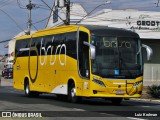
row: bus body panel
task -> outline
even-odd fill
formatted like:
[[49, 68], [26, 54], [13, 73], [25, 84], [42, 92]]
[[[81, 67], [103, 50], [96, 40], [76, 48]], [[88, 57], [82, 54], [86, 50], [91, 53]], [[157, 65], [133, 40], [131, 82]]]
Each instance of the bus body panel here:
[[[79, 65], [79, 60], [78, 55], [74, 56], [70, 56], [67, 50], [70, 44], [63, 42], [56, 44], [57, 45], [51, 44], [55, 42], [56, 35], [66, 35], [70, 33], [74, 33], [75, 37], [75, 47], [77, 52], [79, 52], [80, 48], [76, 48], [79, 46], [79, 42], [77, 36], [80, 30], [81, 31], [88, 34], [88, 38], [86, 39], [89, 44], [91, 42], [90, 37], [90, 32], [87, 28], [80, 26], [67, 26], [55, 28], [39, 31], [35, 33], [31, 36], [24, 36], [20, 37], [15, 41], [22, 41], [29, 38], [29, 46], [28, 44], [29, 52], [28, 56], [17, 57], [15, 54], [14, 75], [14, 88], [24, 90], [24, 82], [26, 78], [29, 80], [30, 88], [31, 91], [35, 91], [47, 93], [63, 94], [66, 95], [68, 94], [68, 84], [69, 80], [73, 80], [75, 84], [76, 88], [76, 96], [93, 97], [106, 97], [110, 98], [115, 97], [121, 98], [140, 97], [142, 92], [143, 80], [143, 76], [140, 76], [134, 79], [125, 79], [105, 78], [101, 76], [95, 75], [92, 71], [92, 61], [89, 57], [89, 78], [85, 77], [82, 77], [80, 72]], [[41, 42], [39, 43], [40, 49], [36, 48], [33, 43], [35, 39], [40, 39]], [[45, 36], [51, 36], [49, 45], [45, 48]], [[87, 51], [90, 57], [90, 52], [89, 47]], [[54, 53], [50, 52], [55, 49]]]

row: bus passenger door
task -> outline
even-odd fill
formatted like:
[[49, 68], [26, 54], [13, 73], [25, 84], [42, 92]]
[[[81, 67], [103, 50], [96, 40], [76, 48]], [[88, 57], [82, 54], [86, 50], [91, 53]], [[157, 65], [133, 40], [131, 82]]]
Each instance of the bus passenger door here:
[[88, 38], [89, 38], [87, 33], [83, 32], [80, 32], [79, 35], [78, 53], [79, 73], [80, 77], [83, 79], [82, 84], [83, 91], [83, 95], [87, 96], [88, 94], [89, 96], [89, 92], [90, 80], [89, 82], [90, 76], [89, 61], [89, 47], [83, 44], [84, 41], [88, 42]]

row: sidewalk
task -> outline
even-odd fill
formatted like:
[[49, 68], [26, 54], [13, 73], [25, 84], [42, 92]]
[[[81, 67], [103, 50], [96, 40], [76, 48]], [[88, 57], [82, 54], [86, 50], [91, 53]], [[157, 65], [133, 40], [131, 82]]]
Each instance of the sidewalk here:
[[160, 98], [154, 98], [150, 96], [147, 92], [148, 86], [143, 86], [143, 89], [141, 98], [131, 98], [131, 100], [143, 101], [152, 102], [160, 102]]
[[13, 79], [4, 79], [2, 76], [0, 79], [0, 86], [13, 86]]

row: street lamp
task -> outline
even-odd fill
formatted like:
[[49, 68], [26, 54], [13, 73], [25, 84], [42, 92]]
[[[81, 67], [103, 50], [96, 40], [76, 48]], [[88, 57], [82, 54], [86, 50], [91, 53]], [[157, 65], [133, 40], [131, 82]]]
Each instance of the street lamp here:
[[83, 19], [89, 15], [95, 10], [100, 7], [104, 5], [109, 4], [112, 2], [110, 1], [106, 1], [105, 3], [101, 4], [96, 7], [86, 15], [79, 21], [75, 24], [77, 24], [80, 23]]

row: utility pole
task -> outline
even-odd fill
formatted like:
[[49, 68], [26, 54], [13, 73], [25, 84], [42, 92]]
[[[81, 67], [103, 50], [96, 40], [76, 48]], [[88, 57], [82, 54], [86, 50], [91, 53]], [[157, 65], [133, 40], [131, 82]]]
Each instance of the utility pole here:
[[28, 29], [27, 34], [30, 35], [31, 31], [31, 11], [33, 7], [31, 3], [31, 0], [29, 0], [29, 4], [26, 6], [28, 10]]
[[66, 0], [66, 25], [69, 25], [70, 23], [70, 0]]

